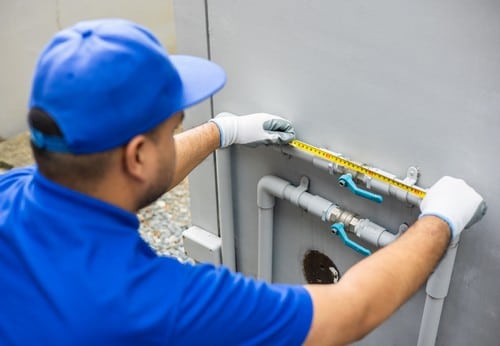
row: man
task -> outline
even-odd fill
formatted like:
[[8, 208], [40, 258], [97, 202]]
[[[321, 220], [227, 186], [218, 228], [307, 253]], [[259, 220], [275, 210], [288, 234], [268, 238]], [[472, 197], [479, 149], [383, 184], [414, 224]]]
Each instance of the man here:
[[267, 114], [239, 116], [224, 113], [209, 122], [176, 135], [174, 131], [182, 121], [184, 109], [209, 97], [222, 87], [226, 78], [221, 68], [207, 60], [185, 56], [168, 56], [156, 39], [147, 29], [125, 20], [99, 20], [80, 23], [55, 35], [40, 56], [34, 76], [28, 117], [36, 166], [13, 170], [0, 178], [0, 285], [4, 297], [0, 301], [0, 341], [6, 345], [48, 344], [53, 345], [120, 345], [179, 344], [248, 345], [345, 344], [361, 338], [387, 318], [418, 289], [439, 261], [452, 237], [457, 237], [472, 218], [483, 199], [463, 181], [447, 177], [442, 179], [429, 190], [421, 206], [422, 216], [400, 239], [352, 267], [336, 285], [284, 285], [270, 284], [206, 264], [192, 266], [167, 257], [157, 257], [136, 233], [139, 223], [135, 213], [181, 181], [192, 169], [217, 148], [234, 144], [285, 143], [294, 138], [293, 128], [285, 119]]

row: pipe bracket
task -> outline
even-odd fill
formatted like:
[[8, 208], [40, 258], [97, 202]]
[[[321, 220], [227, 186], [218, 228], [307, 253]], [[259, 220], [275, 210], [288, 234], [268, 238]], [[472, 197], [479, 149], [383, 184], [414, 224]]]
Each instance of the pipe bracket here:
[[309, 186], [309, 178], [306, 176], [302, 176], [300, 180], [300, 184], [295, 188], [294, 194], [290, 197], [290, 201], [295, 205], [299, 206], [300, 200], [301, 195], [308, 190]]

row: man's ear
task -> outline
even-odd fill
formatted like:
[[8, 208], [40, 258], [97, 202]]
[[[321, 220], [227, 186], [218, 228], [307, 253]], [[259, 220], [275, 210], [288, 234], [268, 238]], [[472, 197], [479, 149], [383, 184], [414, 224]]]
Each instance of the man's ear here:
[[146, 154], [147, 138], [143, 135], [137, 135], [130, 140], [124, 147], [124, 155], [123, 159], [124, 169], [127, 174], [136, 179], [143, 181], [147, 179]]

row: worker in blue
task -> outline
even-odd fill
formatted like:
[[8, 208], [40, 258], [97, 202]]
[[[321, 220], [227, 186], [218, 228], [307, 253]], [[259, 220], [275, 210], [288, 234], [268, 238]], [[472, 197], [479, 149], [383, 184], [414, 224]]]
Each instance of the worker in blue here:
[[138, 234], [139, 223], [136, 213], [178, 183], [205, 158], [217, 149], [235, 144], [286, 143], [294, 138], [294, 127], [282, 117], [263, 113], [240, 116], [224, 113], [203, 124], [180, 133], [174, 132], [183, 120], [183, 110], [205, 100], [222, 88], [226, 78], [223, 69], [209, 60], [191, 56], [169, 55], [149, 30], [137, 24], [122, 19], [103, 19], [82, 22], [56, 33], [42, 52], [36, 65], [29, 101], [28, 117], [32, 147], [36, 165], [12, 170], [0, 177], [0, 345], [254, 345], [347, 344], [362, 337], [381, 323], [416, 292], [438, 263], [452, 238], [458, 236], [473, 217], [483, 198], [461, 179], [444, 177], [431, 187], [421, 205], [422, 215], [398, 240], [356, 264], [335, 285], [296, 285], [267, 283], [208, 264], [187, 265], [173, 258], [157, 256]]

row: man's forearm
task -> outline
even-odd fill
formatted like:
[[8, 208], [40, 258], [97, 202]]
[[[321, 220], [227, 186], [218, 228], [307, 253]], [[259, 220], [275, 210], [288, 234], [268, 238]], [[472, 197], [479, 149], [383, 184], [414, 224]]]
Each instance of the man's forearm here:
[[445, 251], [450, 237], [448, 225], [438, 217], [424, 217], [416, 223], [402, 236], [392, 244], [378, 251], [352, 267], [336, 285], [313, 285], [308, 287], [314, 302], [314, 318], [308, 341], [312, 344], [329, 341], [333, 344], [345, 344], [355, 341], [369, 332], [385, 320], [402, 304], [412, 296], [425, 281], [438, 263]]
[[169, 190], [174, 187], [179, 183], [199, 164], [209, 155], [219, 148], [220, 142], [220, 134], [216, 125], [211, 122], [206, 123], [178, 134], [174, 136], [175, 142], [176, 160], [174, 176], [171, 184], [168, 189]]

